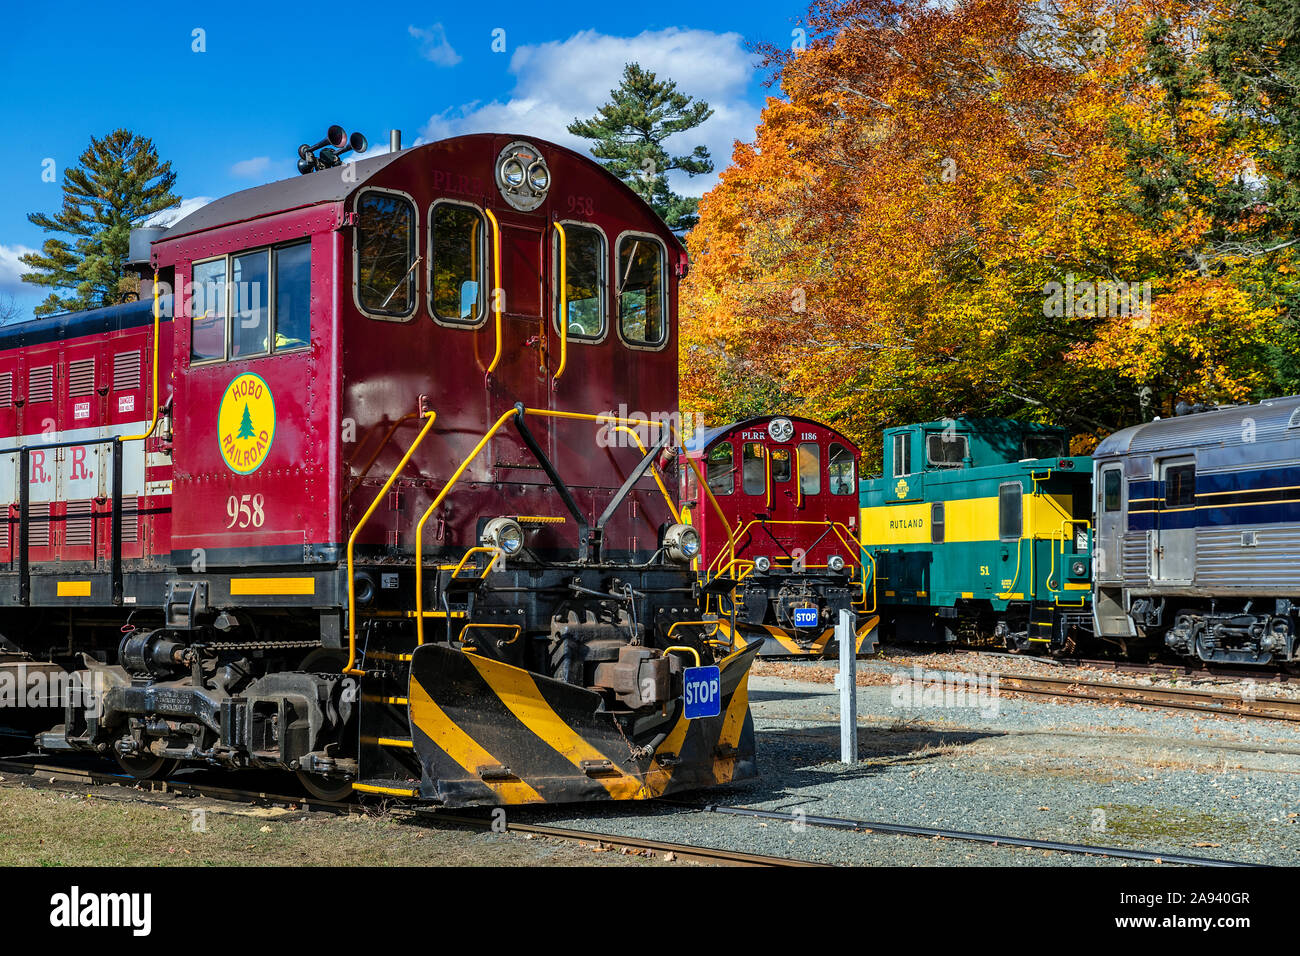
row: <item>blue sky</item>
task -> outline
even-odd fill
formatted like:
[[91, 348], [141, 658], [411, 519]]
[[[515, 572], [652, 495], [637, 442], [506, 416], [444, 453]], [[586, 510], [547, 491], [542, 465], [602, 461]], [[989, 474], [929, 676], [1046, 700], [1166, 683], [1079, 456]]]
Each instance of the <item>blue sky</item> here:
[[[552, 3], [407, 4], [351, 1], [279, 5], [268, 2], [172, 6], [151, 17], [103, 3], [9, 5], [0, 39], [0, 120], [6, 138], [0, 169], [8, 188], [0, 191], [0, 297], [11, 295], [28, 310], [47, 294], [18, 282], [18, 253], [39, 246], [45, 235], [26, 221], [27, 212], [58, 210], [61, 186], [42, 181], [43, 164], [52, 159], [60, 179], [65, 165], [74, 165], [91, 137], [122, 126], [150, 137], [178, 174], [177, 192], [193, 203], [291, 175], [297, 144], [319, 139], [330, 122], [367, 134], [376, 152], [385, 147], [389, 128], [402, 129], [405, 144], [494, 128], [580, 145], [563, 128], [575, 116], [589, 116], [616, 84], [624, 63], [634, 59], [715, 106], [715, 117], [677, 145], [684, 153], [700, 141], [712, 149], [719, 169], [727, 164], [733, 139], [749, 140], [768, 90], [746, 43], [765, 40], [786, 46], [807, 4], [802, 0], [732, 0], [717, 4], [646, 3], [563, 4]], [[677, 188], [698, 195], [715, 180], [701, 177]], [[492, 51], [495, 30], [504, 30], [505, 53]]]

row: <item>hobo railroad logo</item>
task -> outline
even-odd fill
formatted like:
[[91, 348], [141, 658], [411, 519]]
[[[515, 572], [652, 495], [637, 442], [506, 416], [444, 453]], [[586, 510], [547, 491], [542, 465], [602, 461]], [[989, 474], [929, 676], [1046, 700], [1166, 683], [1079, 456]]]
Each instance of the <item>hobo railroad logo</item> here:
[[269, 387], [261, 377], [255, 374], [245, 373], [232, 380], [222, 397], [218, 417], [218, 435], [222, 457], [231, 470], [240, 474], [249, 474], [257, 470], [266, 460], [275, 435], [276, 417], [274, 401]]

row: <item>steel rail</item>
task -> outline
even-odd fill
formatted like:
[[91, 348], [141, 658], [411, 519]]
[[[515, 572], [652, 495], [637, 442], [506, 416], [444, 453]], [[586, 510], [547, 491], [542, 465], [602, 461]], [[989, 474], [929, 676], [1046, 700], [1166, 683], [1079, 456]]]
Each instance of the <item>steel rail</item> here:
[[[118, 785], [152, 792], [202, 796], [225, 801], [288, 805], [349, 814], [363, 812], [361, 803], [324, 801], [313, 798], [170, 779], [141, 780], [124, 773], [30, 762], [19, 759], [0, 759], [0, 772], [18, 773], [71, 782], [84, 781], [93, 785]], [[768, 867], [815, 867], [829, 865], [806, 860], [762, 855], [719, 848], [652, 840], [617, 834], [507, 821], [505, 825], [508, 831], [573, 841], [673, 855], [675, 859], [716, 864]], [[415, 818], [437, 824], [447, 824], [492, 830], [492, 818], [456, 815], [434, 808], [405, 806]]]
[[931, 838], [939, 837], [954, 840], [1084, 855], [1193, 866], [1228, 867], [1256, 867], [1262, 864], [1124, 848], [1096, 846], [910, 825], [791, 813], [709, 804], [694, 804], [660, 801], [675, 806], [692, 807], [700, 811], [790, 822], [797, 822], [841, 830], [856, 830], [895, 835], [917, 836]]

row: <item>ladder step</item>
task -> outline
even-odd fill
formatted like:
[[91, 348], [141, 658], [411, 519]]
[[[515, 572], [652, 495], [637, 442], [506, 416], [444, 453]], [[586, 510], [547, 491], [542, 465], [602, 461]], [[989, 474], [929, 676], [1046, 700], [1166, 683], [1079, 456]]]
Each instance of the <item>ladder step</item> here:
[[415, 781], [403, 781], [380, 778], [376, 779], [353, 782], [352, 786], [353, 790], [358, 792], [401, 797], [417, 797], [419, 793], [418, 786]]
[[363, 737], [362, 742], [367, 744], [404, 749], [413, 749], [414, 745], [411, 737], [381, 736], [376, 737]]

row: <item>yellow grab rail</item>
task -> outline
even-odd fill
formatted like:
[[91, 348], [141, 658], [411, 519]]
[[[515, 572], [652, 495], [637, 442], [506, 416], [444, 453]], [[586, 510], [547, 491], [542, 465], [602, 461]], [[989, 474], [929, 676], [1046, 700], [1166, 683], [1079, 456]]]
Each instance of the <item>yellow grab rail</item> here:
[[381, 488], [349, 536], [347, 548], [349, 660], [342, 673], [361, 675], [364, 671], [356, 669], [356, 620], [354, 562], [354, 545], [360, 533], [432, 427], [436, 419], [436, 411], [426, 412], [427, 421], [397, 466]]
[[552, 223], [559, 236], [559, 279], [560, 307], [559, 320], [561, 353], [559, 366], [553, 377], [553, 383], [558, 382], [565, 369], [567, 361], [567, 238], [563, 226], [558, 221]]
[[[651, 473], [662, 494], [675, 522], [681, 523], [680, 513], [673, 502], [659, 472], [657, 464], [652, 466]], [[612, 430], [626, 433], [632, 437], [643, 456], [647, 453], [646, 447], [634, 430], [624, 425], [618, 425]]]
[[[153, 333], [152, 356], [152, 413], [149, 427], [143, 434], [124, 436], [118, 440], [122, 442], [147, 439], [151, 436], [157, 427], [159, 403], [158, 384], [158, 366], [160, 315], [160, 307], [158, 273], [155, 269], [153, 284]], [[175, 298], [173, 294], [173, 311], [175, 308]]]
[[501, 259], [500, 232], [498, 222], [491, 209], [484, 209], [492, 225], [493, 239], [493, 286], [491, 294], [495, 326], [495, 350], [493, 359], [487, 370], [489, 374], [498, 366], [502, 353], [501, 300], [505, 290], [502, 284], [500, 263]]

